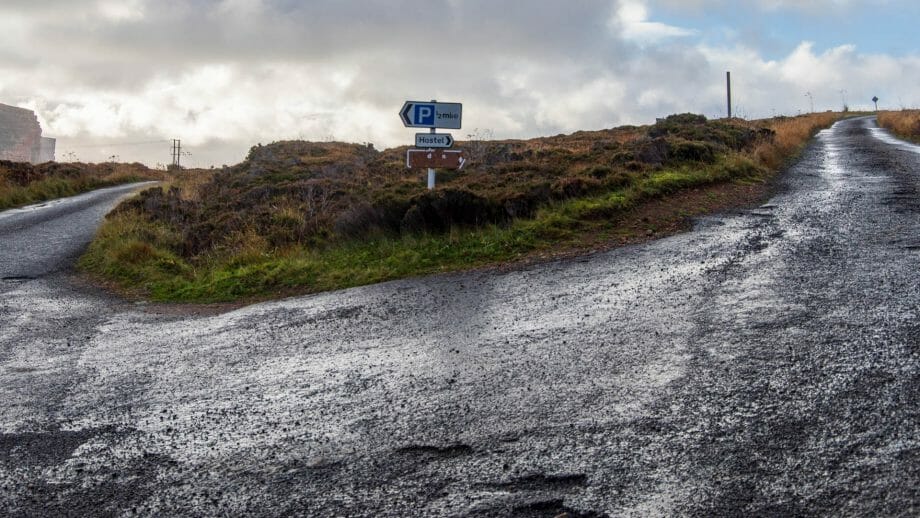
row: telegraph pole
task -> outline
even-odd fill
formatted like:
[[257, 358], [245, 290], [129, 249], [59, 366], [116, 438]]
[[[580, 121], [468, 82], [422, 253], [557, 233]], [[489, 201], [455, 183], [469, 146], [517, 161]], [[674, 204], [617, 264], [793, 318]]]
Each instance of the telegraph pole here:
[[727, 103], [727, 113], [728, 119], [732, 119], [732, 104], [731, 81], [731, 76], [729, 70], [726, 74]]
[[181, 167], [180, 163], [181, 149], [181, 140], [177, 139], [172, 139], [172, 165], [177, 168]]

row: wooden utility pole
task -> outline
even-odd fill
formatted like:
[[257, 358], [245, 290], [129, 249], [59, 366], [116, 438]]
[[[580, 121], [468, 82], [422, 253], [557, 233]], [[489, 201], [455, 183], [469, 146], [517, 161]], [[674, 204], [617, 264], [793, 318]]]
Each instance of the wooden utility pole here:
[[727, 103], [727, 115], [728, 119], [732, 119], [732, 105], [731, 82], [731, 76], [729, 70], [726, 74]]

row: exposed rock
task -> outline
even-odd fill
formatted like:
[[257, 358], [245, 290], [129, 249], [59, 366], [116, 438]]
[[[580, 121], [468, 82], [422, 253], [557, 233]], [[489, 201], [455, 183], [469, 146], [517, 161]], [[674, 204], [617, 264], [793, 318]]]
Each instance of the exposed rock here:
[[0, 104], [0, 160], [7, 160], [15, 162], [41, 163], [54, 160], [55, 140], [42, 137], [42, 131], [36, 115], [32, 111], [3, 104]]

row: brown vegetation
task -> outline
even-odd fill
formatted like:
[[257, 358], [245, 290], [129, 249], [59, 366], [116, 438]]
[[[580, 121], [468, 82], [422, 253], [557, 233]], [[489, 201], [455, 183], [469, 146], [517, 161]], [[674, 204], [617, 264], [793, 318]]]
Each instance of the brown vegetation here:
[[[266, 238], [269, 247], [282, 247], [296, 243], [319, 247], [338, 240], [374, 235], [413, 232], [443, 232], [455, 227], [501, 224], [515, 218], [530, 218], [545, 204], [622, 189], [655, 171], [687, 164], [714, 164], [721, 155], [757, 150], [770, 158], [769, 166], [776, 165], [777, 155], [788, 153], [785, 133], [777, 141], [774, 130], [766, 126], [736, 121], [707, 121], [704, 117], [686, 114], [659, 120], [655, 125], [643, 128], [629, 127], [521, 141], [500, 141], [460, 143], [471, 151], [472, 164], [465, 172], [439, 172], [437, 191], [427, 192], [418, 172], [405, 170], [405, 147], [379, 152], [362, 145], [289, 141], [254, 147], [244, 163], [216, 174], [211, 181], [150, 190], [118, 210], [137, 211], [152, 220], [169, 224], [183, 236], [180, 253], [184, 258], [240, 245], [248, 232]], [[794, 121], [782, 123], [784, 128], [806, 124]]]
[[20, 162], [0, 161], [0, 210], [8, 208], [65, 196], [73, 195], [97, 188], [135, 181], [165, 178], [165, 173], [152, 170], [139, 163], [127, 164], [117, 164], [109, 163], [101, 164], [61, 163], [51, 162], [35, 165]]
[[920, 110], [903, 110], [901, 111], [887, 111], [879, 112], [878, 117], [878, 121], [879, 125], [891, 131], [902, 138], [918, 142], [920, 142]]
[[818, 128], [828, 127], [839, 118], [839, 114], [833, 113], [818, 113], [803, 117], [778, 117], [768, 121], [768, 125], [775, 133], [775, 138], [767, 142], [760, 143], [754, 150], [754, 155], [760, 164], [769, 169], [779, 169], [785, 161], [794, 156], [804, 143], [810, 139]]
[[[289, 141], [253, 147], [243, 164], [202, 175], [185, 175], [165, 186], [147, 190], [116, 208], [82, 262], [84, 269], [167, 300], [228, 300], [285, 290], [317, 291], [425, 273], [521, 259], [529, 254], [596, 246], [607, 240], [622, 242], [633, 230], [623, 226], [640, 207], [687, 192], [733, 182], [740, 185], [762, 182], [798, 152], [817, 129], [831, 125], [838, 115], [826, 114], [752, 122], [737, 120], [710, 121], [696, 114], [671, 115], [646, 127], [624, 127], [528, 140], [474, 141], [458, 144], [470, 152], [472, 162], [464, 171], [438, 172], [438, 189], [427, 191], [423, 172], [405, 169], [405, 147], [382, 151], [356, 144]], [[652, 235], [674, 224], [650, 220], [641, 235]], [[671, 203], [686, 215], [698, 213], [693, 207]]]

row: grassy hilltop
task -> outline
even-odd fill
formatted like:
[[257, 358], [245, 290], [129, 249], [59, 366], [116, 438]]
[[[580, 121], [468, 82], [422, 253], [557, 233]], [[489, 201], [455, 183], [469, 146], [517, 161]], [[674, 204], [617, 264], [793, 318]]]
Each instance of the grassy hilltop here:
[[471, 152], [471, 166], [460, 172], [438, 172], [438, 189], [427, 192], [422, 172], [405, 169], [405, 147], [380, 151], [354, 144], [289, 141], [254, 147], [243, 163], [218, 172], [189, 174], [165, 186], [150, 189], [119, 206], [109, 217], [80, 264], [82, 268], [128, 292], [161, 300], [205, 302], [263, 298], [341, 288], [408, 276], [470, 268], [587, 250], [671, 232], [685, 225], [687, 217], [718, 209], [762, 195], [762, 185], [820, 129], [833, 123], [839, 115], [823, 114], [758, 121], [710, 121], [695, 114], [670, 115], [650, 126], [617, 128], [521, 141], [473, 141], [458, 144]]

